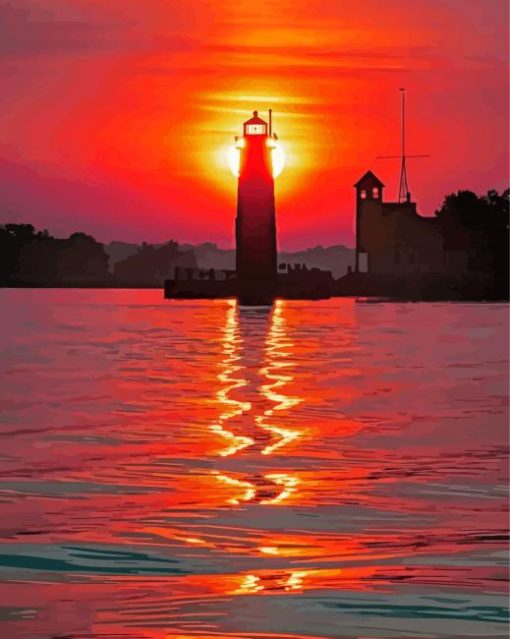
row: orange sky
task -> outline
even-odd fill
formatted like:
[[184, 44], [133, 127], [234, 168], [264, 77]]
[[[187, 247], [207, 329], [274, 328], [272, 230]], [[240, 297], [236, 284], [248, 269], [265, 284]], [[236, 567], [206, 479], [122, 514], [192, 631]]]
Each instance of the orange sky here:
[[225, 151], [253, 109], [274, 109], [274, 127], [287, 154], [287, 166], [277, 181], [277, 207], [280, 247], [288, 249], [353, 242], [353, 183], [371, 167], [387, 185], [387, 198], [394, 199], [398, 185], [398, 160], [376, 160], [376, 156], [399, 153], [399, 86], [408, 88], [408, 152], [431, 154], [432, 158], [409, 161], [409, 186], [422, 214], [432, 214], [446, 193], [465, 187], [481, 192], [494, 187], [502, 190], [508, 184], [508, 0], [262, 0], [11, 0], [0, 4], [0, 221], [27, 221], [61, 235], [80, 229], [102, 240], [153, 241], [212, 241], [231, 247], [237, 183], [226, 167]]

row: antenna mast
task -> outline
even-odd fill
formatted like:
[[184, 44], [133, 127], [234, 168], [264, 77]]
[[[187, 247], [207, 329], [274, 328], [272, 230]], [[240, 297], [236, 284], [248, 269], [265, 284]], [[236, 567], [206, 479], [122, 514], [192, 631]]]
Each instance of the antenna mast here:
[[407, 159], [412, 158], [420, 158], [431, 157], [428, 155], [412, 155], [408, 156], [406, 153], [406, 148], [405, 144], [406, 140], [405, 132], [406, 116], [405, 88], [400, 88], [401, 96], [401, 144], [402, 150], [400, 156], [376, 156], [380, 159], [401, 159], [401, 167], [399, 189], [398, 199], [399, 203], [411, 201], [411, 195], [409, 189], [407, 175]]
[[410, 194], [408, 185], [406, 165], [405, 142], [405, 88], [400, 88], [401, 96], [401, 131], [402, 145], [401, 168], [399, 192], [399, 202], [410, 201]]

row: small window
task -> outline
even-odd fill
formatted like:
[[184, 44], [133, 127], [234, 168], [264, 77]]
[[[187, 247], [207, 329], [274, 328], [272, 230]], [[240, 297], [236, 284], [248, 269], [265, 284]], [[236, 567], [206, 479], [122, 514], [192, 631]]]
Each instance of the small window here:
[[366, 199], [367, 195], [367, 194], [366, 190], [361, 190], [360, 194], [360, 198], [362, 199]]
[[360, 252], [358, 258], [358, 266], [359, 272], [364, 272], [364, 273], [368, 272], [368, 253], [362, 252]]
[[379, 188], [377, 187], [373, 187], [372, 191], [372, 195], [374, 199], [379, 199]]
[[246, 129], [246, 133], [250, 135], [261, 135], [265, 134], [265, 128], [266, 128], [264, 124], [250, 124], [252, 125], [247, 125]]

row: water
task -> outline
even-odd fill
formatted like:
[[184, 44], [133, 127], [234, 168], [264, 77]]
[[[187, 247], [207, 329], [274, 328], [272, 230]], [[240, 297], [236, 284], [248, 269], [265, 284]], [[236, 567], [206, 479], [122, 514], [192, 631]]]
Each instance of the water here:
[[502, 304], [391, 304], [340, 299], [317, 302], [278, 302], [274, 309], [238, 309], [232, 301], [164, 301], [158, 291], [2, 290], [0, 471], [1, 475], [0, 636], [7, 639], [78, 638], [354, 638], [507, 637], [506, 617], [507, 349], [508, 310]]

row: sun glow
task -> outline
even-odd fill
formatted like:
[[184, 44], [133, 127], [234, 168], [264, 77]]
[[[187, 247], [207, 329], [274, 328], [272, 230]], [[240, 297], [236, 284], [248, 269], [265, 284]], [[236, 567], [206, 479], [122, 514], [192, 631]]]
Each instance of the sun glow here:
[[276, 142], [272, 140], [268, 141], [268, 143], [271, 148], [272, 168], [274, 178], [278, 177], [281, 173], [285, 165], [285, 155], [282, 147]]
[[244, 145], [244, 141], [241, 140], [236, 143], [236, 145], [232, 146], [228, 149], [227, 156], [228, 165], [232, 173], [235, 177], [239, 177], [239, 173], [240, 161], [241, 150]]
[[[285, 165], [285, 154], [281, 145], [272, 139], [268, 139], [267, 143], [271, 150], [272, 171], [274, 179], [281, 174]], [[239, 173], [241, 150], [244, 146], [244, 140], [239, 140], [236, 144], [228, 149], [227, 156], [228, 165], [232, 173], [235, 177], [239, 177]]]

